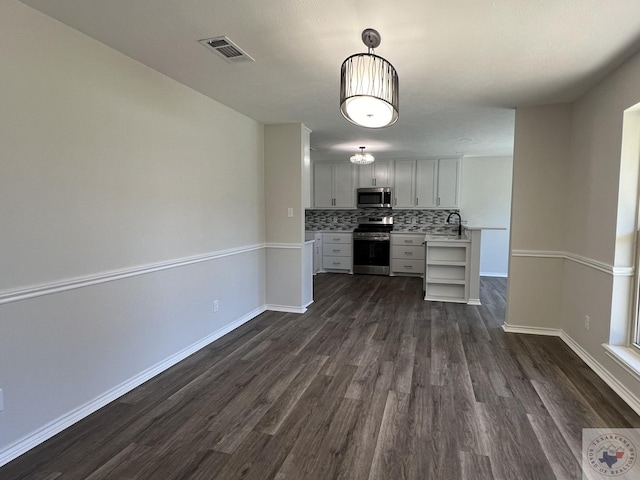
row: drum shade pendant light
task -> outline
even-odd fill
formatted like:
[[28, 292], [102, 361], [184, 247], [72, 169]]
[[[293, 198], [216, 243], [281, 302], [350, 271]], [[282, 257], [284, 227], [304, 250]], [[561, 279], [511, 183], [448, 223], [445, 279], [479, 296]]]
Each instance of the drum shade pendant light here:
[[363, 165], [370, 164], [374, 162], [374, 155], [364, 152], [365, 147], [361, 146], [360, 148], [361, 152], [357, 153], [350, 157], [350, 162], [359, 165]]
[[398, 119], [398, 76], [394, 67], [385, 59], [373, 53], [373, 49], [379, 46], [381, 41], [380, 33], [373, 29], [367, 29], [362, 32], [362, 41], [368, 48], [368, 53], [355, 54], [349, 57], [343, 62], [341, 70], [340, 99], [340, 111], [346, 119], [354, 124], [368, 128], [381, 128], [394, 124]]

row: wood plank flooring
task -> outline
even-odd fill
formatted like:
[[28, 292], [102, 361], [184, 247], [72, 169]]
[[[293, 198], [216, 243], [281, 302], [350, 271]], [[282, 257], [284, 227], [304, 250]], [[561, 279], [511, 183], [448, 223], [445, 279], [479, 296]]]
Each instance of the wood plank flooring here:
[[484, 277], [481, 283], [482, 307], [423, 301], [421, 280], [417, 278], [323, 274], [315, 277], [315, 302], [304, 315], [266, 312], [160, 375], [0, 469], [1, 480], [114, 479], [124, 480], [241, 479], [455, 480], [580, 479], [581, 429], [592, 427], [640, 427], [639, 417], [558, 338], [508, 334], [501, 329], [505, 312], [506, 280]]

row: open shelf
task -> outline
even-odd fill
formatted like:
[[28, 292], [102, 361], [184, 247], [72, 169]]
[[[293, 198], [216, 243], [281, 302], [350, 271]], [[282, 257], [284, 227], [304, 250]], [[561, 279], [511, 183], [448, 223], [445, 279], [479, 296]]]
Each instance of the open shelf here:
[[466, 301], [466, 284], [436, 283], [428, 283], [426, 288], [425, 299], [445, 301]]
[[430, 260], [426, 261], [427, 265], [436, 265], [457, 266], [461, 266], [466, 267], [467, 263], [465, 262], [459, 262], [443, 261], [439, 261]]
[[426, 251], [426, 268], [424, 285], [425, 295], [425, 300], [464, 303], [468, 302], [469, 274], [469, 259], [470, 251], [468, 243], [461, 243], [427, 242]]

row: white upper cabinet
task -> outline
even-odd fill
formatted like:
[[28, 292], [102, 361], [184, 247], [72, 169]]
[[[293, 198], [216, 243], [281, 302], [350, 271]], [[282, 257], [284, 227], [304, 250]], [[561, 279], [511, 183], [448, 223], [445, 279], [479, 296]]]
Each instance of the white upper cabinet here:
[[438, 208], [459, 208], [460, 170], [461, 162], [459, 158], [438, 159], [438, 180], [437, 199], [436, 203]]
[[459, 209], [461, 158], [443, 158], [441, 159], [399, 160], [392, 162], [375, 162], [369, 165], [355, 166], [346, 162], [313, 162], [313, 207], [318, 208], [355, 208], [355, 188], [380, 187], [393, 186], [393, 208], [426, 209], [434, 208], [451, 209]]
[[414, 193], [415, 183], [415, 161], [395, 161], [395, 181], [393, 193], [394, 197], [393, 204], [393, 208], [411, 208], [415, 206], [415, 197]]
[[314, 207], [319, 208], [355, 208], [355, 191], [353, 166], [349, 163], [342, 162], [340, 163], [314, 163]]
[[313, 178], [314, 192], [314, 207], [333, 207], [333, 165], [324, 163], [315, 163], [313, 168], [314, 172]]
[[437, 207], [437, 193], [438, 171], [438, 160], [416, 160], [416, 183], [415, 206], [419, 208], [430, 208]]
[[393, 172], [392, 163], [387, 161], [377, 161], [371, 164], [358, 166], [355, 167], [358, 174], [358, 188], [377, 187], [392, 187], [393, 183]]
[[445, 158], [443, 159], [404, 160], [395, 161], [394, 207], [399, 208], [459, 208], [460, 158]]

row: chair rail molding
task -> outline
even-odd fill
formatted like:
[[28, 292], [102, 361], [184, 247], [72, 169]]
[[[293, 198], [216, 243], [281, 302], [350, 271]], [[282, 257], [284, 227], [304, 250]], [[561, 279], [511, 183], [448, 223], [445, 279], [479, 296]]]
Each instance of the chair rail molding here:
[[246, 246], [212, 252], [205, 254], [182, 258], [125, 269], [99, 273], [87, 276], [62, 280], [46, 284], [37, 285], [15, 290], [0, 292], [0, 305], [4, 304], [85, 287], [165, 270], [213, 260], [225, 257], [242, 254], [266, 248], [267, 244], [255, 244]]
[[634, 266], [624, 267], [619, 267], [575, 254], [569, 252], [555, 251], [529, 250], [512, 250], [511, 257], [536, 258], [561, 259], [574, 262], [613, 276], [623, 276], [628, 277], [634, 275], [635, 271]]

